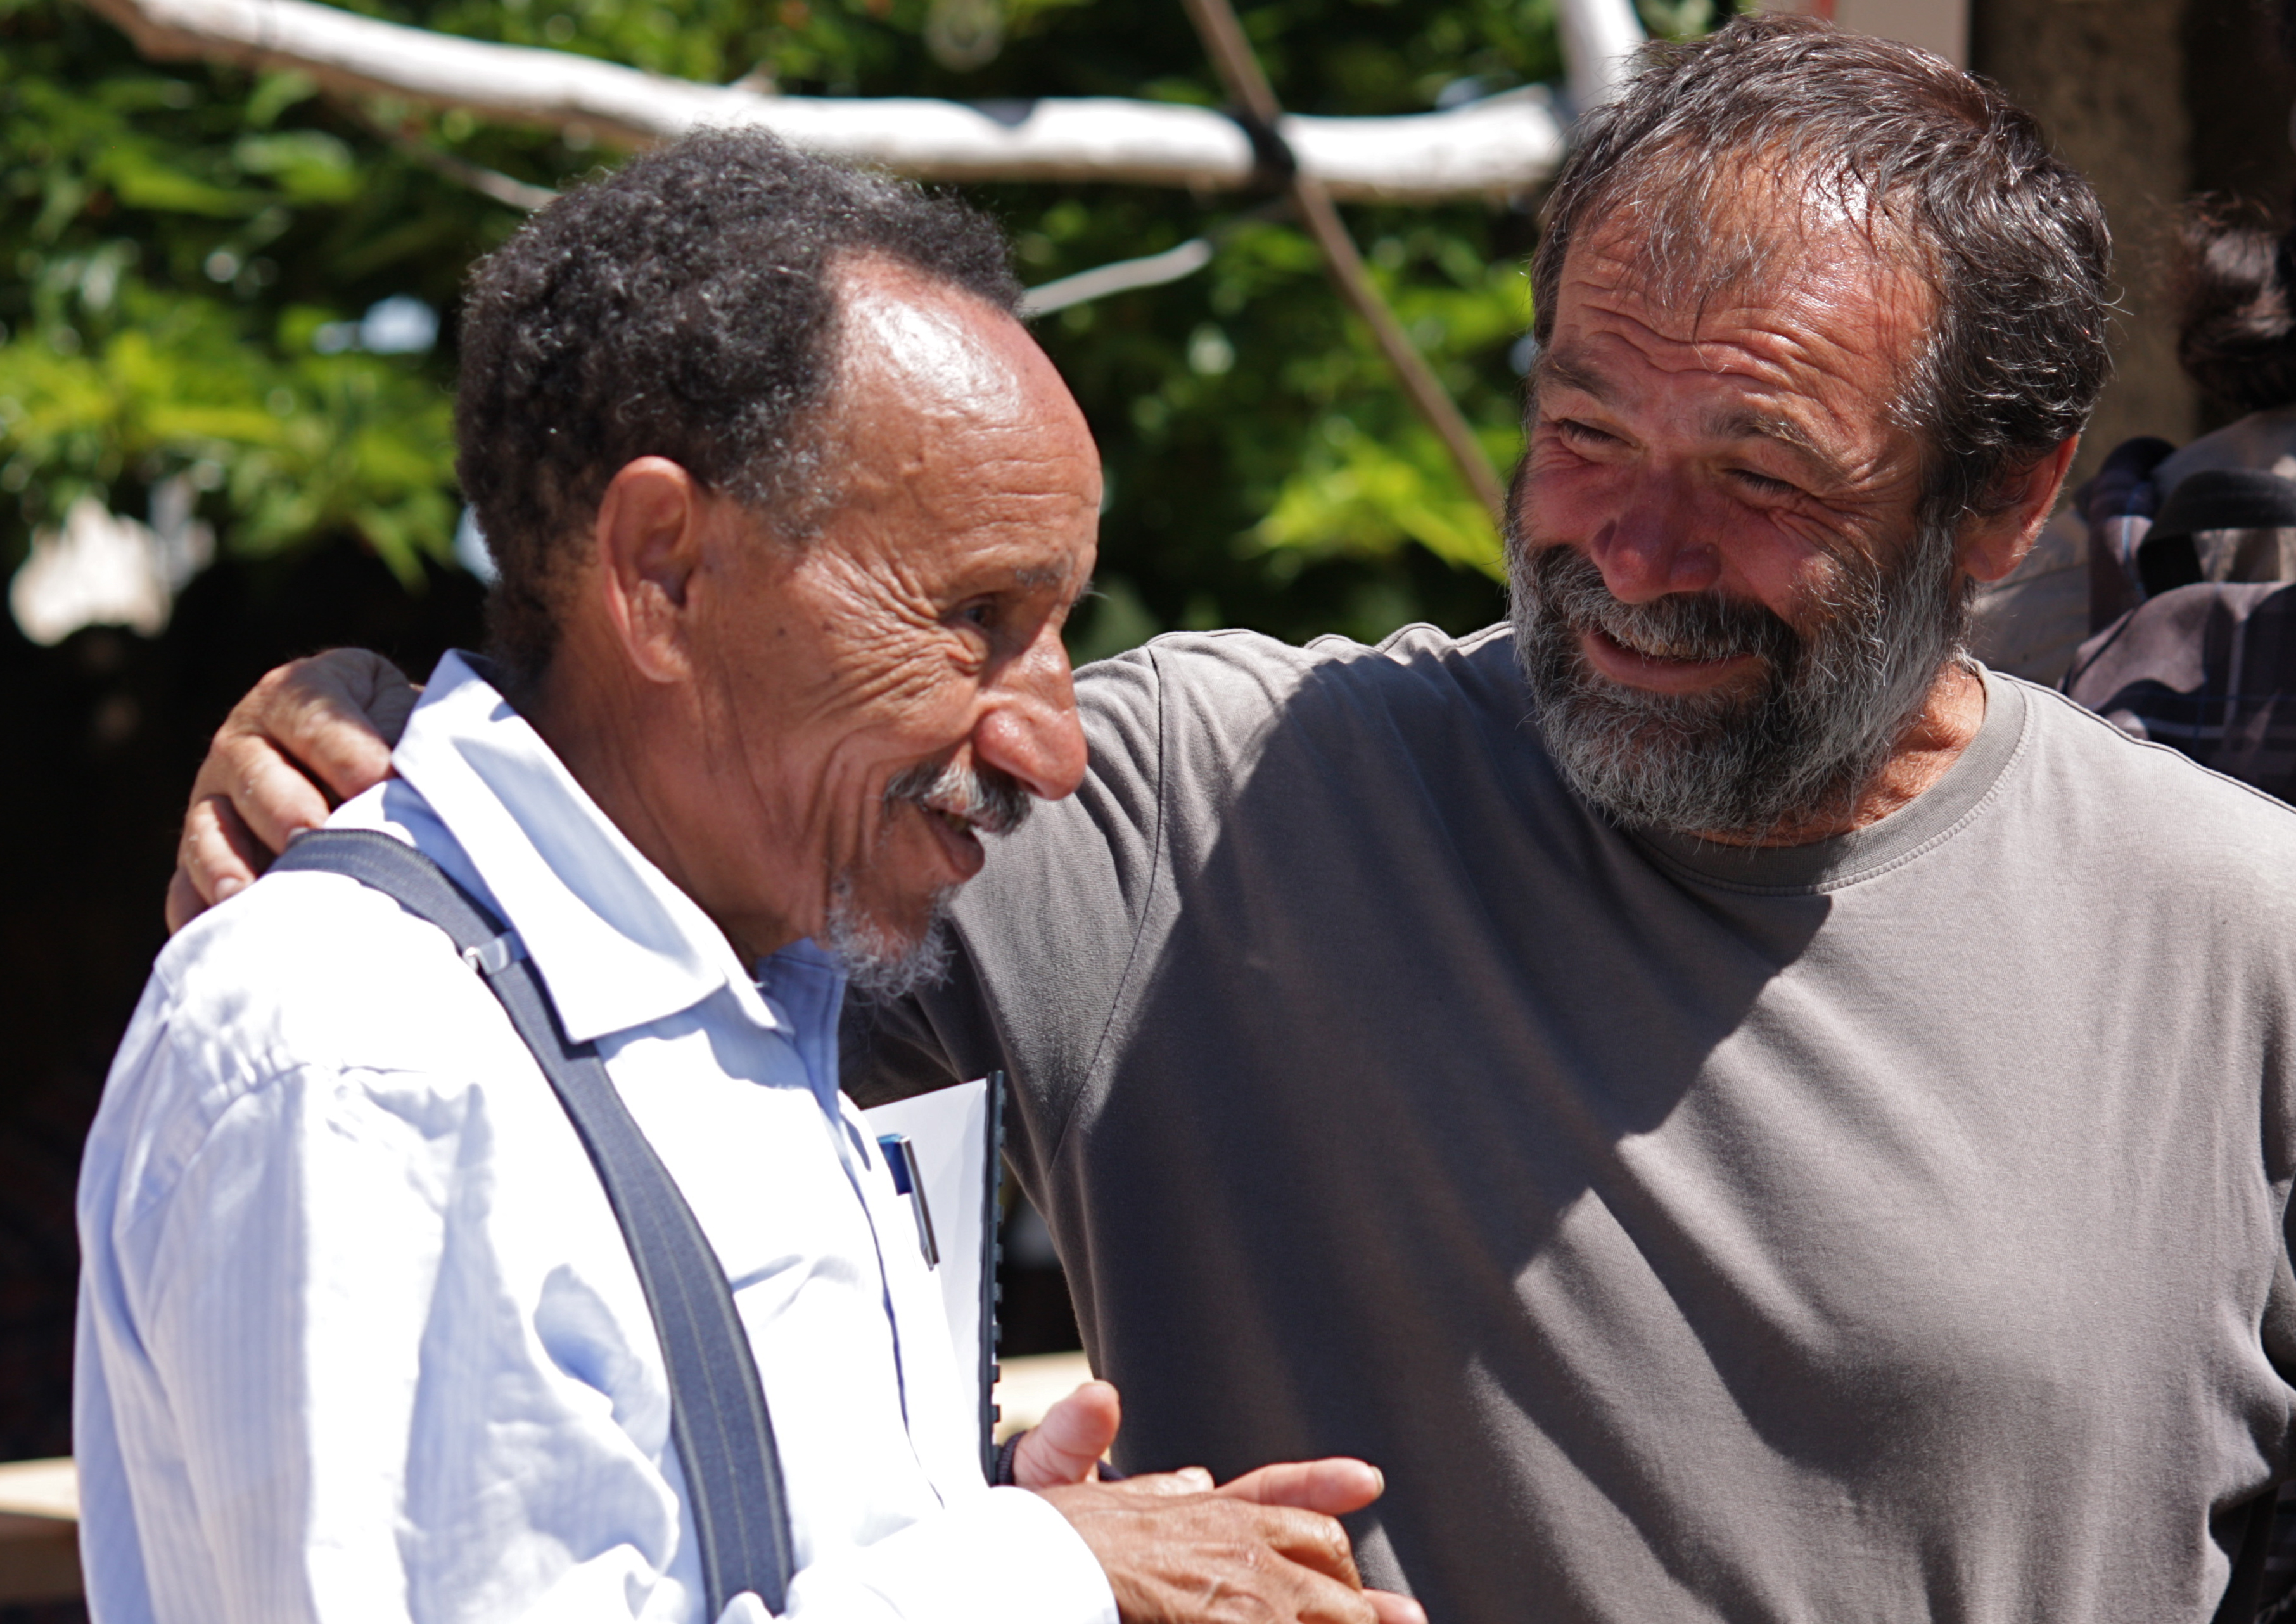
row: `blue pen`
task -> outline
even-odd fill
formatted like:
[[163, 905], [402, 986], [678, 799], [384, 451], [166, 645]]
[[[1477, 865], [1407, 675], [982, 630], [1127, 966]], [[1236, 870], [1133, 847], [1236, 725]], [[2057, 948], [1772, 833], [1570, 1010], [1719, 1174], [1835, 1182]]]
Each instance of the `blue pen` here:
[[884, 1152], [898, 1192], [910, 1198], [915, 1217], [921, 1250], [929, 1267], [938, 1267], [939, 1252], [921, 1170], [918, 1166], [914, 1148], [906, 1135], [893, 1134], [880, 1136], [878, 1142]]

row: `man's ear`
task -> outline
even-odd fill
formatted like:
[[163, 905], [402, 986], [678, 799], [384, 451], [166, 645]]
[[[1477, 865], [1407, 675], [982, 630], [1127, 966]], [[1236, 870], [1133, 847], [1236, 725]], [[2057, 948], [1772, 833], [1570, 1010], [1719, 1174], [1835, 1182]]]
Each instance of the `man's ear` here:
[[689, 595], [702, 560], [709, 495], [687, 469], [668, 458], [648, 455], [627, 463], [611, 480], [598, 507], [595, 531], [599, 583], [608, 625], [635, 669], [650, 681], [682, 682], [691, 672]]
[[2022, 562], [2047, 522], [2079, 444], [2078, 436], [2066, 439], [2029, 465], [2006, 471], [1997, 486], [1986, 511], [1965, 521], [1956, 550], [1962, 569], [1980, 583], [2003, 579]]

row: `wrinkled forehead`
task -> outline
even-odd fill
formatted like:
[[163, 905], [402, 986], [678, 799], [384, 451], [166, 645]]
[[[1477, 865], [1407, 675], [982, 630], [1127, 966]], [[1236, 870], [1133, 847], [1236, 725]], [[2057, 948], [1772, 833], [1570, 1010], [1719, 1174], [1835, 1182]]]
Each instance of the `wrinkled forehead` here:
[[[1590, 212], [1591, 222], [1570, 245], [1563, 267], [1563, 296], [1573, 279], [1594, 279], [1697, 331], [1718, 311], [1775, 308], [1784, 314], [1847, 284], [1862, 288], [1876, 305], [1902, 318], [1918, 352], [1933, 326], [1939, 302], [1930, 259], [1895, 200], [1875, 194], [1854, 174], [1777, 152], [1718, 160], [1710, 154], [1685, 152], [1644, 156], [1645, 173], [1622, 182]], [[1905, 367], [1919, 358], [1911, 353], [1898, 358]]]
[[840, 364], [849, 380], [892, 388], [920, 402], [964, 403], [988, 413], [1020, 411], [1028, 380], [1021, 357], [985, 307], [918, 277], [897, 273], [849, 277], [840, 291]]
[[920, 567], [929, 559], [945, 564], [994, 556], [1005, 577], [1025, 587], [1080, 578], [1087, 571], [1100, 495], [1098, 455], [1081, 412], [1049, 359], [1015, 318], [972, 294], [882, 258], [858, 261], [844, 273], [839, 292], [835, 387], [822, 452], [838, 508], [856, 518], [852, 537], [868, 536], [871, 549], [890, 548]]

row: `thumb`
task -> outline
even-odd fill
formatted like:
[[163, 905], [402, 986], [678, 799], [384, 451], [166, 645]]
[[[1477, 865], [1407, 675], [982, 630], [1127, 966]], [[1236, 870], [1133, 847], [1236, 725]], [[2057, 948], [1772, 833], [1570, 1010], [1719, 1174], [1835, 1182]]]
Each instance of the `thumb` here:
[[1363, 1598], [1371, 1604], [1378, 1624], [1427, 1624], [1427, 1616], [1423, 1609], [1415, 1600], [1401, 1595], [1365, 1588]]
[[1013, 1480], [1019, 1486], [1037, 1489], [1095, 1480], [1098, 1463], [1115, 1440], [1120, 1423], [1120, 1404], [1117, 1390], [1108, 1382], [1092, 1380], [1054, 1405], [1038, 1424], [1021, 1438], [1013, 1456]]

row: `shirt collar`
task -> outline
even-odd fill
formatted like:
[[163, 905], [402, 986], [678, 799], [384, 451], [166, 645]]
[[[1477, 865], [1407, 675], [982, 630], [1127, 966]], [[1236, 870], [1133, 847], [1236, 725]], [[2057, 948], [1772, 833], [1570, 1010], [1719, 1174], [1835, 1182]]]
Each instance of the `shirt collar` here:
[[[462, 654], [450, 652], [439, 661], [393, 756], [394, 768], [431, 808], [466, 856], [540, 972], [570, 1038], [578, 1043], [667, 1019], [726, 988], [746, 1018], [766, 1029], [810, 1029], [821, 1016], [818, 994], [800, 1011], [770, 1005], [717, 926], [611, 823], [531, 727]], [[841, 996], [842, 976], [826, 956], [807, 944], [782, 954], [828, 974]], [[825, 1018], [834, 1024], [836, 997], [831, 997]]]

